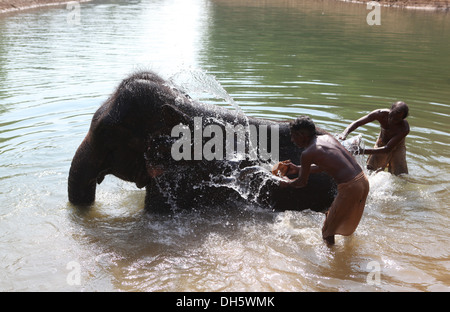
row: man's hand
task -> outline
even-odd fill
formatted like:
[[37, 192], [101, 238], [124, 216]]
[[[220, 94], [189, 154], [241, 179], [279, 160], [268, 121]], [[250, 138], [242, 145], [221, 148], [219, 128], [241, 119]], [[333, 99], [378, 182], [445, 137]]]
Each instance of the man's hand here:
[[294, 180], [291, 180], [286, 177], [282, 177], [282, 179], [283, 180], [279, 181], [280, 185], [280, 188], [286, 188], [290, 187], [293, 181]]
[[354, 149], [351, 151], [353, 155], [364, 155], [365, 153], [365, 149], [362, 149], [362, 148], [358, 146], [357, 149]]
[[299, 167], [294, 164], [289, 160], [285, 160], [285, 161], [280, 162], [273, 166], [271, 172], [275, 175], [280, 177], [298, 174], [299, 170]]
[[345, 140], [347, 136], [344, 132], [340, 134], [339, 134], [337, 138], [340, 140]]
[[301, 166], [298, 166], [292, 163], [293, 162], [289, 162], [285, 164], [289, 167], [285, 175], [287, 176], [292, 175], [296, 175], [298, 176], [301, 170]]

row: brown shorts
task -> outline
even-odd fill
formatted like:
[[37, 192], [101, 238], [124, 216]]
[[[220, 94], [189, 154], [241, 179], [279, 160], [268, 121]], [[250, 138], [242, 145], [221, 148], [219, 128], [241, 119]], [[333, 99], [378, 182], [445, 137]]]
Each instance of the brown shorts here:
[[[369, 155], [367, 162], [367, 168], [371, 170], [383, 170], [387, 167], [389, 172], [395, 175], [398, 175], [404, 173], [408, 173], [408, 169], [406, 159], [406, 152], [405, 139], [404, 139], [398, 143], [398, 144], [391, 152], [383, 154], [373, 155]], [[381, 147], [385, 145], [379, 138], [374, 148]]]
[[359, 223], [363, 213], [367, 196], [369, 191], [369, 183], [365, 174], [362, 172], [349, 182], [342, 183], [338, 185], [338, 193], [327, 213], [325, 221], [322, 230], [323, 239], [336, 234], [348, 236], [352, 234], [356, 229]]

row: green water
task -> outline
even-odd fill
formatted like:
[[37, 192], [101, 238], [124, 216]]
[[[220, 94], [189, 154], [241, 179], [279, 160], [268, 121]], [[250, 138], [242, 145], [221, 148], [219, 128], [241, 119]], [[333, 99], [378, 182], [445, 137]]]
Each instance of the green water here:
[[[95, 1], [80, 4], [80, 24], [67, 23], [69, 11], [65, 6], [27, 11], [0, 16], [0, 260], [0, 291], [66, 290], [209, 291], [430, 291], [450, 289], [449, 193], [450, 163], [448, 123], [450, 114], [450, 18], [448, 14], [381, 8], [381, 26], [369, 26], [365, 20], [369, 11], [365, 6], [334, 1], [209, 1], [205, 0], [149, 1]], [[342, 132], [350, 122], [375, 109], [388, 107], [399, 99], [409, 104], [411, 131], [406, 140], [409, 175], [397, 177], [382, 173], [368, 177], [371, 189], [363, 218], [356, 232], [350, 237], [337, 237], [335, 247], [329, 248], [322, 242], [320, 230], [325, 216], [311, 211], [275, 213], [249, 206], [234, 212], [212, 211], [179, 212], [167, 217], [143, 212], [145, 193], [134, 186], [110, 176], [98, 187], [97, 200], [89, 212], [81, 213], [67, 202], [67, 177], [71, 159], [87, 131], [94, 112], [125, 76], [137, 69], [152, 69], [166, 77], [198, 70], [212, 74], [247, 115], [276, 120], [291, 119], [300, 114], [309, 114], [318, 125], [333, 133]], [[368, 147], [375, 142], [380, 127], [374, 123], [358, 129]], [[202, 94], [199, 99], [227, 107], [221, 99]], [[374, 261], [379, 265], [379, 280], [370, 281]], [[74, 263], [79, 266], [80, 280], [70, 279]]]

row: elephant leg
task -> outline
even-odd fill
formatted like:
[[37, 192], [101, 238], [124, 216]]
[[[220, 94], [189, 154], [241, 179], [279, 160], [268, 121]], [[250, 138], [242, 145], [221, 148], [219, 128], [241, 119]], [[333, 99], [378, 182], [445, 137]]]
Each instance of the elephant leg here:
[[171, 206], [168, 199], [161, 191], [157, 183], [156, 179], [152, 178], [150, 182], [146, 187], [145, 210], [149, 212], [166, 213], [171, 211]]

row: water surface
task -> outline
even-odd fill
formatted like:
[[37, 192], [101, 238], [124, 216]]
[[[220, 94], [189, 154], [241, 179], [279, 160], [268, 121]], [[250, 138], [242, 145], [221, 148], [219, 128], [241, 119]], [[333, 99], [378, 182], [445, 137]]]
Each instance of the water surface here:
[[[63, 6], [0, 16], [0, 289], [4, 291], [106, 291], [110, 290], [141, 291], [423, 291], [450, 290], [449, 188], [450, 168], [448, 123], [450, 112], [450, 17], [446, 14], [381, 8], [381, 26], [367, 26], [365, 6], [331, 1], [234, 1], [216, 0], [152, 1], [94, 1], [80, 5], [80, 24], [68, 23], [68, 10]], [[169, 216], [143, 212], [145, 191], [109, 175], [97, 189], [97, 202], [87, 211], [76, 209], [67, 200], [67, 177], [71, 159], [87, 131], [92, 115], [125, 76], [138, 69], [152, 69], [166, 77], [199, 70], [213, 76], [247, 115], [276, 120], [291, 119], [300, 114], [308, 114], [320, 126], [334, 133], [341, 132], [352, 121], [377, 108], [388, 108], [394, 101], [403, 100], [409, 104], [411, 132], [407, 139], [407, 158], [411, 174], [399, 177], [381, 173], [369, 177], [371, 189], [363, 218], [355, 234], [349, 237], [337, 237], [335, 246], [329, 249], [320, 238], [324, 214], [309, 211], [276, 213], [254, 207], [214, 207], [206, 211], [177, 211]], [[379, 129], [376, 123], [358, 129], [368, 147], [374, 143]], [[205, 101], [234, 108], [210, 93], [207, 86], [195, 95]], [[374, 263], [379, 265], [379, 280], [374, 279]], [[73, 278], [74, 267], [79, 269], [80, 279]]]

